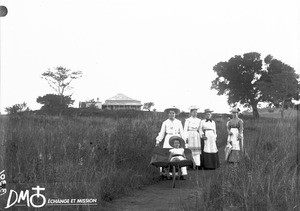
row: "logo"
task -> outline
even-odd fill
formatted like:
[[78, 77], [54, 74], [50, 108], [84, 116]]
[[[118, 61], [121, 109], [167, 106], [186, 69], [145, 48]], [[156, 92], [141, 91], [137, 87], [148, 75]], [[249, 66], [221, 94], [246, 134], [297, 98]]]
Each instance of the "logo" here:
[[[36, 187], [32, 187], [31, 190], [20, 190], [19, 192], [10, 188], [9, 192], [6, 205], [3, 209], [7, 209], [13, 206], [26, 206], [29, 208], [40, 208], [46, 206], [68, 205], [71, 206], [82, 206], [86, 205], [90, 206], [93, 205], [97, 205], [97, 199], [89, 198], [83, 198], [85, 199], [77, 198], [67, 198], [63, 199], [57, 198], [46, 198], [44, 192], [46, 188], [44, 187], [40, 187], [38, 184]], [[0, 172], [0, 196], [5, 194], [7, 193], [5, 169]]]
[[5, 173], [4, 175], [5, 170], [4, 170], [0, 172], [0, 196], [5, 194], [7, 191], [6, 186]]
[[[31, 189], [34, 191], [36, 191], [36, 193], [30, 196], [29, 191], [30, 190], [20, 191], [19, 195], [15, 190], [10, 190], [9, 195], [5, 209], [6, 209], [16, 204], [21, 202], [21, 200], [25, 201], [26, 200], [27, 207], [29, 207], [31, 206], [35, 208], [39, 208], [45, 206], [46, 202], [46, 197], [42, 194], [39, 192], [45, 190], [45, 188], [42, 188], [38, 186]], [[42, 199], [42, 202], [35, 204], [34, 198], [38, 199]]]

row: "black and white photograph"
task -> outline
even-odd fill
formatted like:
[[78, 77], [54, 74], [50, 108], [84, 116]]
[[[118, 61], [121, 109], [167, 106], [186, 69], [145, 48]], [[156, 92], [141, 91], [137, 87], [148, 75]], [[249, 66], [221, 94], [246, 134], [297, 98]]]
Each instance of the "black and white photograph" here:
[[244, 211], [264, 210], [289, 211], [300, 210], [300, 142], [299, 138], [300, 124], [300, 0], [214, 0], [210, 1], [192, 0], [185, 1], [169, 0], [0, 0], [0, 210], [25, 211], [37, 210], [56, 211], [195, 211], [201, 210]]

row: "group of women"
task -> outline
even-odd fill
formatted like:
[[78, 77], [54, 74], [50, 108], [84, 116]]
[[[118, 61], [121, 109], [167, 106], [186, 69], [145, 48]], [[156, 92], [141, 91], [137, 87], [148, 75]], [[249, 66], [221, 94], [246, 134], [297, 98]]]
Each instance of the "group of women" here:
[[[169, 141], [172, 136], [179, 136], [186, 142], [185, 147], [190, 149], [197, 169], [203, 168], [206, 169], [214, 169], [218, 168], [220, 164], [218, 154], [218, 150], [216, 142], [217, 138], [216, 124], [214, 120], [211, 119], [213, 110], [207, 109], [204, 110], [205, 115], [205, 119], [200, 119], [197, 117], [198, 107], [192, 106], [190, 109], [190, 117], [186, 119], [183, 127], [181, 121], [175, 118], [180, 111], [177, 107], [171, 107], [164, 110], [168, 115], [168, 119], [163, 122], [161, 129], [156, 139], [156, 145], [157, 145], [164, 140], [163, 144], [163, 148], [173, 148], [169, 145]], [[243, 149], [243, 121], [238, 117], [239, 109], [231, 109], [232, 117], [227, 123], [227, 130], [228, 134], [227, 143], [231, 146], [231, 152], [228, 158], [228, 162], [234, 163], [238, 163], [240, 159], [239, 151]], [[183, 169], [183, 175], [187, 175], [187, 171]]]

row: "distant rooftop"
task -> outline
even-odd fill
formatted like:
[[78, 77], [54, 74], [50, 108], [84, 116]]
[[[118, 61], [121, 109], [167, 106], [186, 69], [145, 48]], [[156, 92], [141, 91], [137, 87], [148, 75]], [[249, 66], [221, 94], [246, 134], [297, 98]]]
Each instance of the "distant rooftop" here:
[[119, 93], [118, 94], [110, 98], [105, 101], [104, 105], [137, 105], [142, 106], [141, 101], [135, 100], [126, 96], [126, 95]]
[[133, 101], [137, 101], [135, 100], [124, 95], [124, 94], [119, 93], [113, 97], [110, 98], [105, 101], [119, 100], [124, 100]]

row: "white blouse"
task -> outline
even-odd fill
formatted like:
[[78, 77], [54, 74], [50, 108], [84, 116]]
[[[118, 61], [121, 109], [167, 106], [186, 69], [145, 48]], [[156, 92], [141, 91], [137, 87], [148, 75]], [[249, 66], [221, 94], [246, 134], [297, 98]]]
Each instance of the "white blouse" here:
[[177, 135], [182, 137], [182, 139], [184, 135], [183, 131], [183, 127], [182, 124], [180, 120], [175, 119], [172, 121], [169, 119], [168, 119], [163, 122], [163, 123], [160, 131], [156, 139], [159, 142], [161, 142], [163, 139], [166, 133], [170, 135]]
[[186, 119], [184, 127], [184, 132], [187, 133], [189, 131], [199, 131], [200, 129], [200, 124], [201, 120], [199, 118], [195, 117], [191, 117], [187, 119]]
[[182, 148], [173, 148], [169, 150], [170, 154], [173, 155], [182, 155], [183, 157], [184, 153], [184, 149]]
[[201, 120], [200, 125], [200, 134], [201, 136], [204, 135], [204, 131], [207, 130], [213, 130], [214, 134], [217, 135], [216, 132], [216, 125], [214, 121], [213, 120], [209, 121], [206, 121], [206, 119], [202, 119], [204, 120]]
[[184, 156], [184, 149], [182, 148], [174, 148], [169, 150], [171, 158], [170, 160], [171, 162], [174, 161], [175, 157], [176, 158], [180, 160], [186, 160], [186, 158]]

